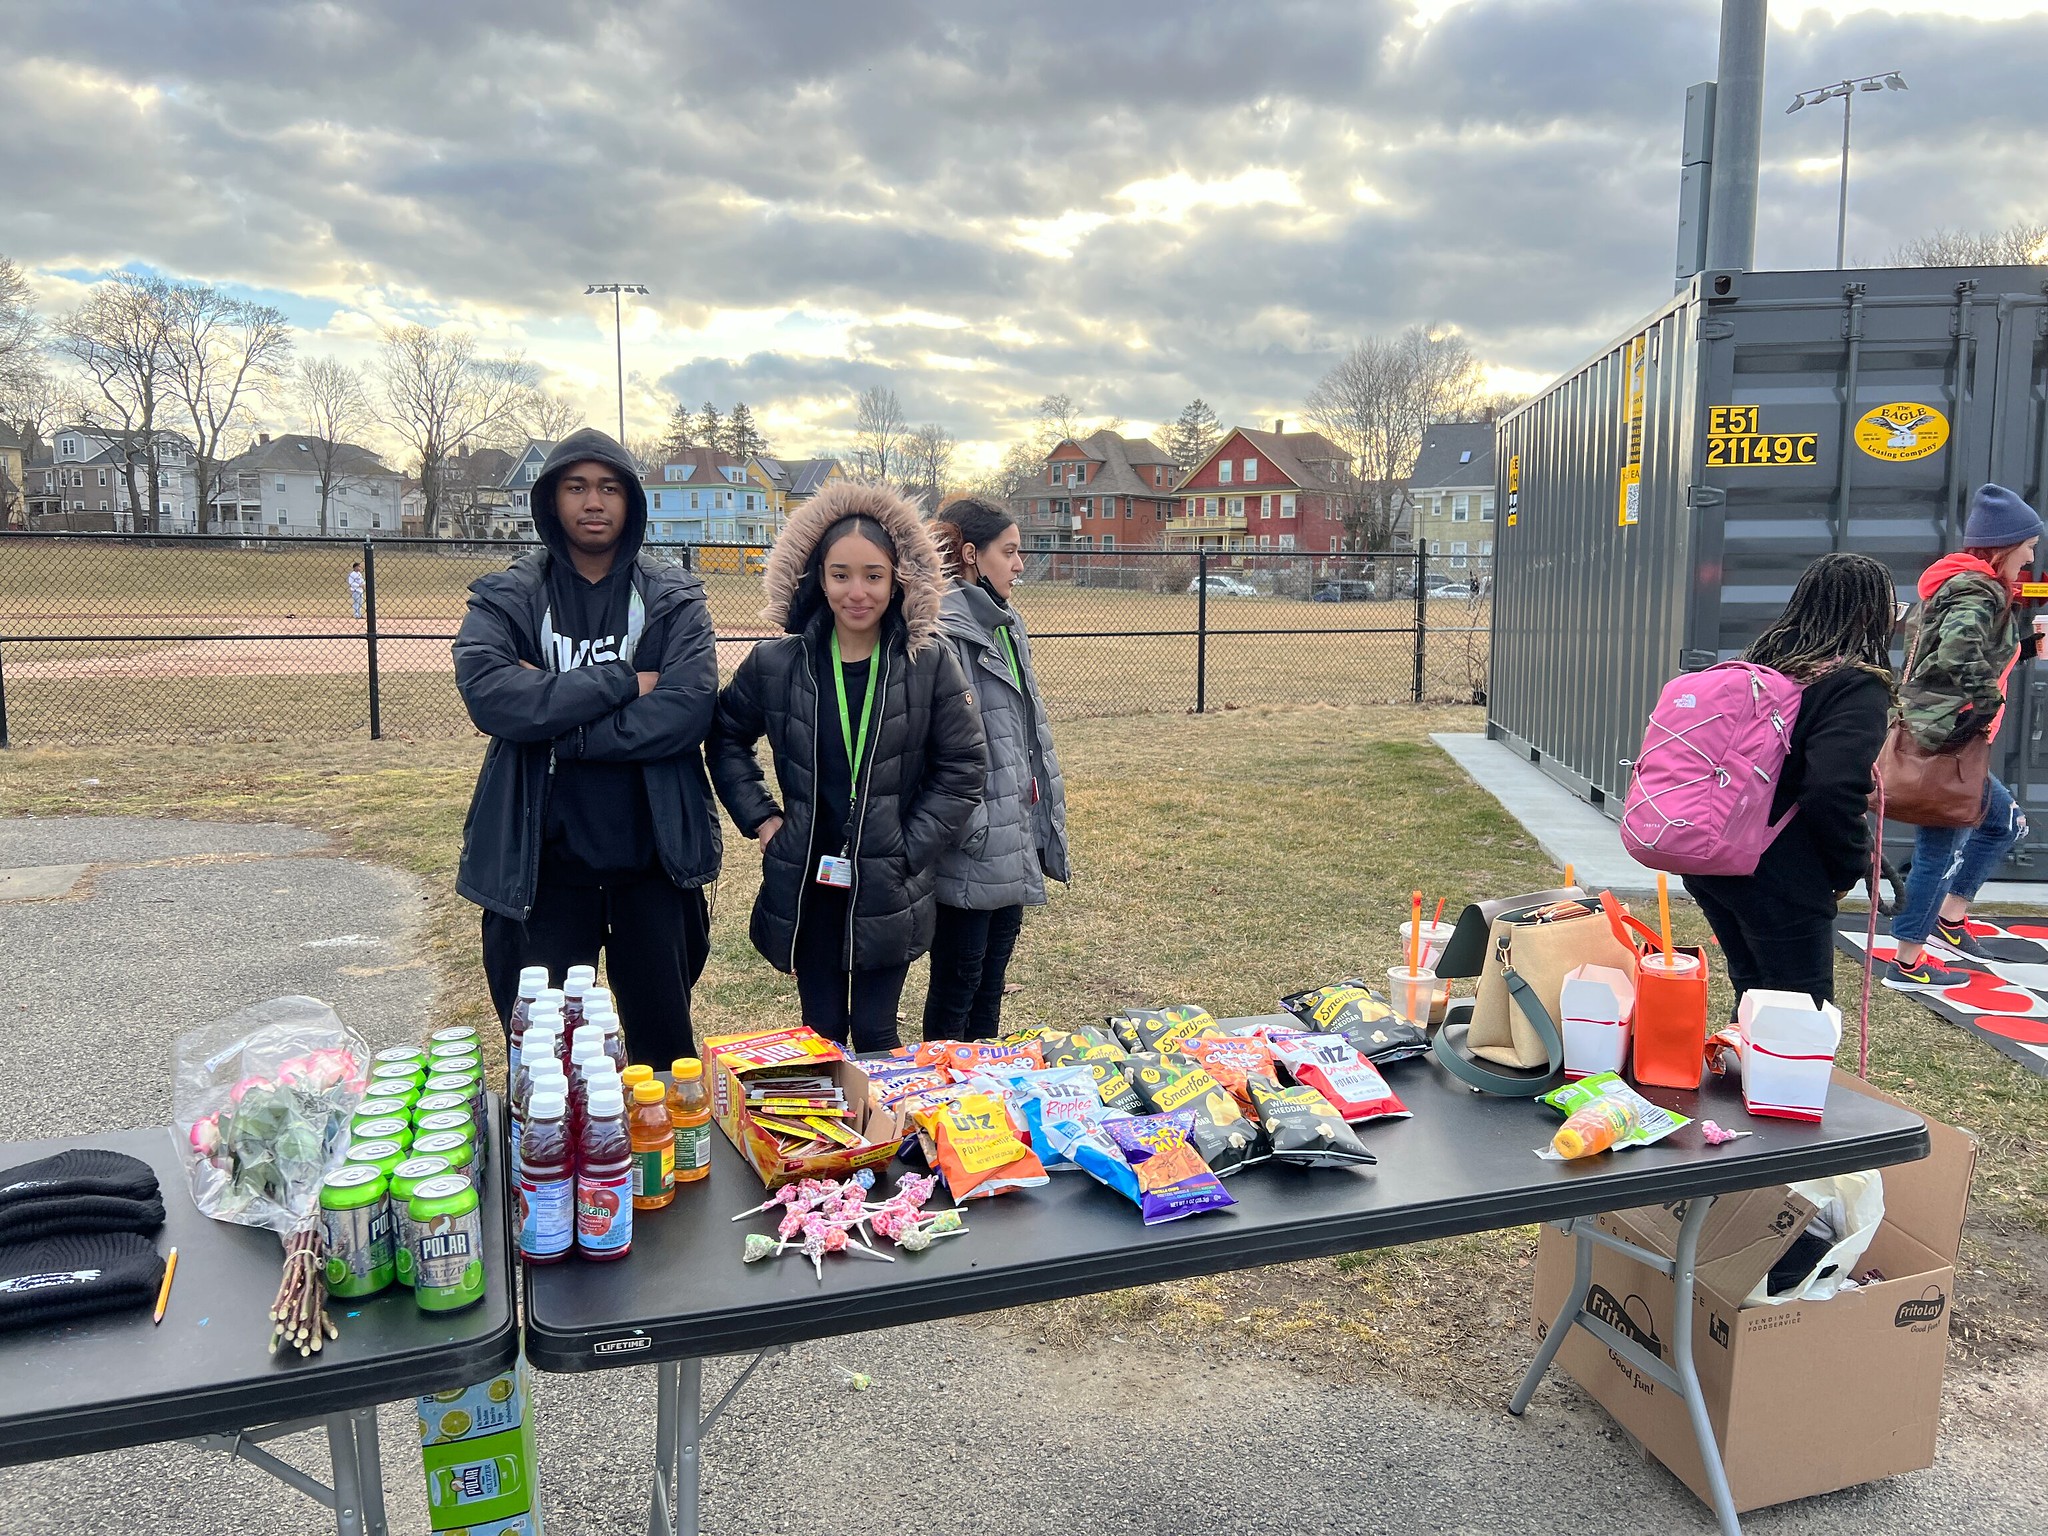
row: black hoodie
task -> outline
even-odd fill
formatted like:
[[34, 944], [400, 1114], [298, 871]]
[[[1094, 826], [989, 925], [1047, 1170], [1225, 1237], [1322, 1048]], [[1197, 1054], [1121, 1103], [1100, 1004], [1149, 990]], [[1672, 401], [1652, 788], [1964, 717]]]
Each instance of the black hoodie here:
[[[545, 547], [471, 584], [469, 608], [454, 646], [456, 681], [474, 724], [491, 738], [465, 827], [458, 891], [467, 898], [504, 915], [523, 920], [531, 910], [545, 858], [554, 879], [584, 878], [660, 867], [678, 887], [702, 886], [717, 877], [722, 849], [701, 753], [718, 688], [715, 641], [701, 582], [685, 569], [641, 551], [647, 506], [634, 461], [606, 434], [584, 429], [554, 447], [533, 490], [536, 526]], [[627, 481], [628, 520], [607, 583], [588, 583], [575, 576], [553, 501], [562, 469], [586, 459], [613, 465]], [[631, 804], [635, 826], [614, 839], [620, 801], [595, 800], [588, 771], [595, 766], [612, 775]], [[635, 670], [659, 672], [659, 685], [641, 697]], [[606, 825], [586, 826], [594, 802]], [[611, 617], [622, 602], [624, 627]]]

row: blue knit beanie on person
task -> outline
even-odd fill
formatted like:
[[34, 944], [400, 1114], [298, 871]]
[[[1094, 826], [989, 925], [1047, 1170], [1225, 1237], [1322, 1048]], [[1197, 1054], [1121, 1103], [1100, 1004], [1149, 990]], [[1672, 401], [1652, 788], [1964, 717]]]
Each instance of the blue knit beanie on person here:
[[1973, 495], [1964, 532], [1964, 546], [1978, 549], [2003, 549], [2043, 535], [2043, 519], [2017, 493], [1996, 484], [1985, 484]]

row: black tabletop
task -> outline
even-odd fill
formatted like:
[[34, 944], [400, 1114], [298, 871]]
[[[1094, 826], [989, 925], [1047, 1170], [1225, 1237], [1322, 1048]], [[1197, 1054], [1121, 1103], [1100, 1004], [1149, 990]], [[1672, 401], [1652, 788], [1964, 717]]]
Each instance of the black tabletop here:
[[268, 1311], [283, 1272], [281, 1239], [271, 1231], [220, 1223], [197, 1211], [178, 1161], [171, 1127], [0, 1146], [0, 1169], [76, 1146], [103, 1147], [150, 1162], [161, 1184], [168, 1221], [155, 1240], [161, 1254], [175, 1244], [180, 1255], [165, 1320], [153, 1326], [148, 1307], [0, 1335], [0, 1466], [327, 1415], [476, 1383], [510, 1367], [518, 1355], [502, 1156], [492, 1158], [483, 1192], [488, 1292], [484, 1301], [462, 1312], [422, 1313], [402, 1286], [365, 1299], [330, 1298], [327, 1309], [341, 1336], [310, 1357], [268, 1354]]
[[[1715, 1083], [1699, 1094], [1650, 1089], [1644, 1095], [1695, 1120], [1659, 1144], [1563, 1164], [1535, 1157], [1561, 1120], [1535, 1101], [1479, 1096], [1421, 1058], [1388, 1068], [1387, 1077], [1414, 1117], [1360, 1128], [1380, 1162], [1370, 1169], [1312, 1169], [1260, 1164], [1226, 1178], [1234, 1208], [1145, 1228], [1134, 1205], [1080, 1172], [1055, 1173], [1047, 1186], [968, 1202], [968, 1233], [889, 1263], [828, 1256], [821, 1285], [810, 1263], [794, 1252], [750, 1265], [740, 1261], [744, 1233], [773, 1231], [768, 1214], [733, 1223], [730, 1216], [765, 1198], [761, 1181], [722, 1136], [715, 1136], [711, 1175], [662, 1211], [639, 1213], [632, 1254], [622, 1263], [570, 1263], [526, 1270], [527, 1359], [547, 1371], [576, 1371], [736, 1352], [1135, 1285], [1744, 1189], [1916, 1160], [1929, 1152], [1920, 1117], [1837, 1084], [1820, 1124], [1750, 1118], [1736, 1089]], [[1718, 1148], [1707, 1148], [1697, 1122], [1705, 1117], [1755, 1134]]]

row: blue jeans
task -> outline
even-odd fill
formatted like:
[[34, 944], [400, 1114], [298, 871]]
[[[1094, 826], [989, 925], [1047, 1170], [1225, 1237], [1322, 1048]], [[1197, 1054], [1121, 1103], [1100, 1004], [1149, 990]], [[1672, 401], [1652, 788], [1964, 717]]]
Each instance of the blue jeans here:
[[1941, 903], [1949, 894], [1971, 901], [2027, 830], [2027, 824], [2006, 787], [1994, 777], [1987, 778], [1983, 816], [1975, 828], [1918, 828], [1912, 862], [1901, 903], [1891, 925], [1892, 937], [1901, 944], [1923, 942], [1932, 932]]

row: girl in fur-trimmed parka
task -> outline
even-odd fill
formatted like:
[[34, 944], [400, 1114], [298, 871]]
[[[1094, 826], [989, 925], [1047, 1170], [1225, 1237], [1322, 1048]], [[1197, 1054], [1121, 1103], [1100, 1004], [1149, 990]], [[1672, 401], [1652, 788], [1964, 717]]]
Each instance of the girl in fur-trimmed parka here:
[[[939, 641], [940, 606], [946, 580], [931, 537], [912, 503], [886, 487], [845, 482], [829, 485], [792, 517], [769, 555], [764, 616], [786, 633], [757, 644], [722, 691], [707, 751], [717, 794], [738, 827], [762, 846], [763, 874], [749, 932], [756, 947], [777, 969], [796, 976], [805, 1023], [863, 1053], [895, 1048], [896, 1014], [908, 966], [932, 944], [938, 862], [961, 837], [981, 794], [987, 759], [980, 715], [952, 649]], [[767, 737], [781, 803], [770, 793], [756, 748]]]

